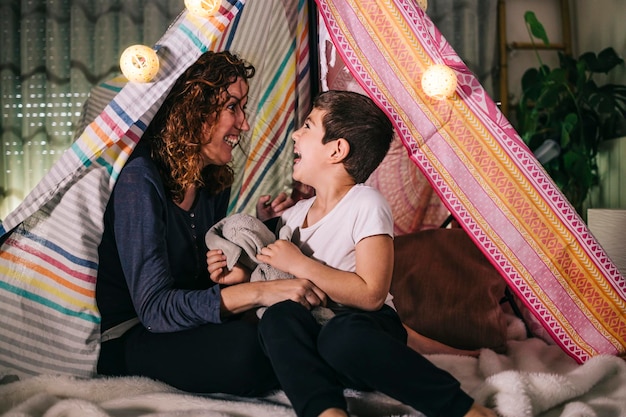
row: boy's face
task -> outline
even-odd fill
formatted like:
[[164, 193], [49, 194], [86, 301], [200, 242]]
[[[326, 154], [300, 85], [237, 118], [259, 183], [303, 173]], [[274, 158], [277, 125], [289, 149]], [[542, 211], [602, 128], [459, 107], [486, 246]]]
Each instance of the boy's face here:
[[296, 180], [308, 185], [312, 185], [311, 181], [318, 176], [328, 155], [328, 150], [331, 148], [321, 143], [325, 133], [323, 125], [323, 118], [327, 111], [314, 108], [309, 115], [302, 126], [291, 135], [294, 142], [294, 154], [293, 177]]

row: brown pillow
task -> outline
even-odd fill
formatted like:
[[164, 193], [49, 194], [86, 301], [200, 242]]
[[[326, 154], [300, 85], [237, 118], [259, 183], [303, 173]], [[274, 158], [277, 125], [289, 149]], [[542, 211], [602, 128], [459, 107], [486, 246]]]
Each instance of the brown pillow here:
[[459, 349], [470, 349], [489, 348], [501, 353], [505, 350], [506, 336], [506, 321], [500, 303], [504, 295], [506, 283], [462, 228], [438, 228], [394, 237], [395, 261], [391, 290], [398, 313], [403, 322], [418, 333]]

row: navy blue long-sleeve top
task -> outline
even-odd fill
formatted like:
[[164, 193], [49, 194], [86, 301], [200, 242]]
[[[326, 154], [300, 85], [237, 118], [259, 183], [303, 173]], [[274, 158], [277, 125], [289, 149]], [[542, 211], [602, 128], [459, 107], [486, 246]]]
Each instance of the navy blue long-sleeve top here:
[[181, 209], [167, 196], [160, 175], [146, 148], [140, 143], [137, 147], [120, 173], [104, 215], [104, 231], [99, 250], [99, 267], [96, 288], [96, 298], [102, 319], [101, 332], [137, 316], [146, 328], [154, 332], [171, 332], [196, 327], [203, 323], [220, 323], [220, 287], [211, 281], [207, 270], [205, 234], [211, 226], [226, 216], [230, 190], [212, 196], [204, 189], [199, 190], [192, 208], [188, 211]]

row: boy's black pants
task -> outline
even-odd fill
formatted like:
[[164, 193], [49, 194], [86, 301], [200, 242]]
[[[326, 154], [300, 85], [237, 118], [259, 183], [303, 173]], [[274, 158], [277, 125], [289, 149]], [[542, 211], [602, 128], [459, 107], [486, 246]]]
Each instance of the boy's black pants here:
[[294, 301], [284, 301], [268, 308], [260, 322], [259, 329], [262, 346], [269, 357], [283, 389], [300, 417], [315, 417], [328, 408], [338, 408], [346, 410], [346, 401], [343, 395], [344, 387], [367, 391], [379, 391], [429, 416], [463, 416], [472, 405], [473, 399], [461, 390], [459, 382], [447, 372], [439, 368], [406, 345], [407, 334], [396, 312], [390, 306], [384, 306], [380, 311], [372, 312], [351, 309], [339, 313], [324, 326], [320, 326], [306, 308]]

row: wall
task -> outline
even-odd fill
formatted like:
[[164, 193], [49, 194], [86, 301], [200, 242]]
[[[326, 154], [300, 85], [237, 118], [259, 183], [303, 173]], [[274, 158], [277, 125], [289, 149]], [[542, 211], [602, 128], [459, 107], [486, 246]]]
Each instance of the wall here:
[[[533, 11], [546, 30], [548, 38], [551, 43], [562, 43], [562, 28], [559, 7], [560, 0], [504, 0], [506, 7], [506, 30], [507, 44], [517, 43], [530, 43], [530, 38], [524, 20], [525, 11]], [[508, 54], [508, 96], [511, 107], [519, 102], [521, 90], [521, 77], [526, 70], [531, 67], [536, 67], [540, 65], [537, 55], [534, 51], [519, 49], [513, 49]], [[558, 54], [554, 51], [539, 51], [541, 62], [551, 67], [558, 65]]]
[[[570, 0], [570, 5], [572, 40], [572, 50], [574, 57], [589, 51], [597, 53], [609, 46], [613, 47], [622, 58], [626, 57], [626, 0]], [[626, 208], [626, 137], [605, 142], [601, 147], [598, 161], [601, 185], [590, 194], [589, 207], [604, 208]], [[507, 42], [528, 42], [529, 38], [526, 29], [523, 16], [527, 10], [533, 10], [544, 26], [551, 42], [560, 43], [562, 39], [562, 29], [559, 11], [559, 0], [506, 0]], [[518, 101], [520, 92], [521, 76], [527, 68], [538, 65], [534, 52], [516, 50], [509, 53], [509, 100], [512, 105]], [[611, 83], [626, 84], [626, 65], [615, 69], [607, 76], [598, 76], [594, 78], [598, 84]], [[555, 52], [543, 51], [541, 56], [545, 64], [553, 66], [559, 61]]]
[[[622, 0], [570, 0], [571, 27], [572, 35], [572, 52], [576, 56], [589, 51], [597, 53], [609, 46], [613, 47], [620, 56], [626, 57], [626, 2]], [[533, 11], [544, 26], [551, 42], [558, 43], [562, 42], [562, 27], [560, 17], [559, 0], [505, 0], [506, 6], [506, 34], [508, 43], [515, 42], [529, 42], [529, 38], [524, 21], [524, 12]], [[515, 50], [509, 53], [509, 86], [512, 102], [519, 98], [519, 90], [521, 76], [528, 67], [537, 66], [537, 59], [533, 51]], [[608, 82], [626, 84], [626, 65], [616, 69], [607, 77], [598, 79], [599, 83]], [[547, 65], [559, 63], [555, 52], [543, 51], [540, 56]]]
[[[573, 14], [576, 30], [575, 37], [576, 49], [580, 52], [592, 51], [597, 52], [611, 45], [622, 58], [626, 58], [626, 5], [624, 0], [597, 0], [593, 1], [577, 0], [573, 9]], [[626, 137], [605, 141], [601, 146], [598, 161], [601, 183], [590, 196], [589, 206], [600, 208], [626, 208]], [[626, 84], [626, 64], [612, 71], [608, 76], [596, 80], [600, 83]]]
[[[608, 46], [612, 46], [622, 58], [626, 57], [626, 13], [626, 2], [622, 0], [577, 0], [572, 10], [576, 28], [575, 39], [576, 47], [579, 52], [593, 51], [597, 53]], [[613, 83], [626, 84], [626, 66], [622, 66], [611, 73], [605, 80]]]
[[598, 157], [598, 165], [601, 181], [599, 186], [592, 190], [588, 203], [588, 208], [597, 208], [626, 209], [626, 137], [623, 137], [606, 141], [601, 144]]

